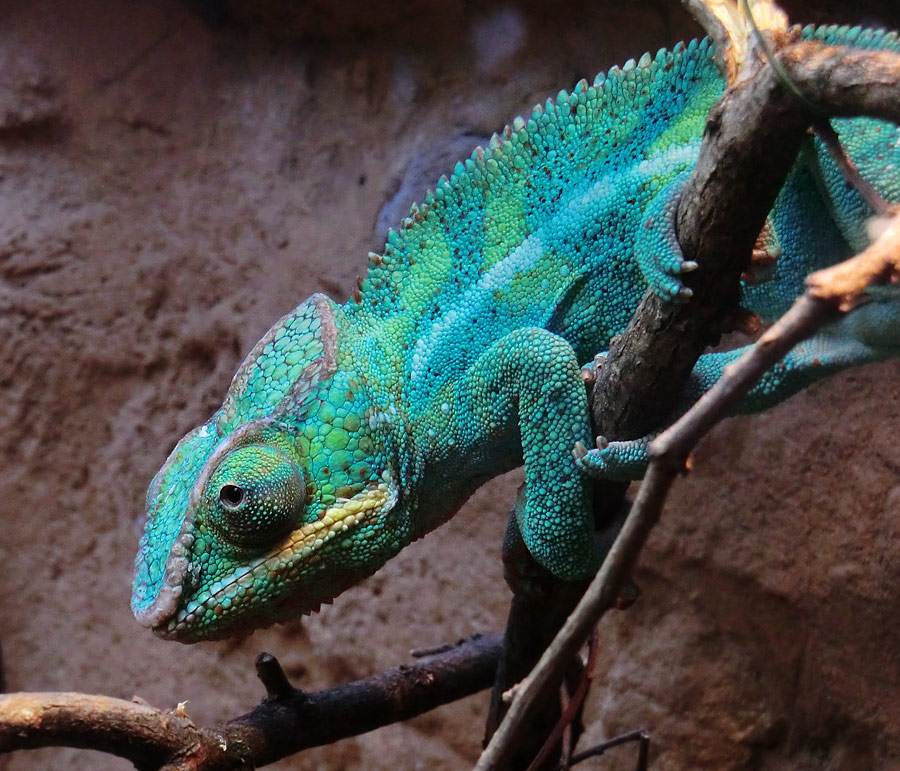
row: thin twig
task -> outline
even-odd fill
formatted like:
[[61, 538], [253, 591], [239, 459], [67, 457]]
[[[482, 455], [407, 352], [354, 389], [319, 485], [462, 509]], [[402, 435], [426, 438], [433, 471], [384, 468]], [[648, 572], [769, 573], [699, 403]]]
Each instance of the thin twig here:
[[547, 737], [541, 750], [528, 767], [527, 771], [537, 771], [548, 758], [575, 718], [583, 704], [588, 692], [596, 662], [598, 647], [598, 636], [596, 626], [591, 633], [588, 645], [588, 658], [582, 670], [575, 693], [565, 706], [559, 719], [552, 733]]
[[291, 685], [284, 671], [276, 657], [266, 652], [262, 652], [256, 658], [255, 665], [258, 677], [265, 688], [267, 695], [267, 700], [272, 701], [283, 700], [301, 693]]
[[824, 119], [814, 125], [814, 132], [822, 141], [847, 183], [858, 192], [863, 199], [876, 215], [885, 215], [889, 209], [889, 204], [865, 178], [861, 175], [841, 144], [838, 134], [829, 122]]
[[[475, 766], [476, 771], [501, 768], [517, 730], [526, 723], [531, 712], [550, 686], [559, 681], [562, 669], [606, 611], [615, 606], [619, 587], [631, 569], [656, 520], [638, 515], [633, 508], [597, 574], [574, 611], [531, 673], [517, 688], [509, 711]], [[659, 511], [662, 504], [661, 499], [656, 507], [649, 507], [648, 511]]]
[[[667, 476], [647, 474], [641, 489], [664, 481], [667, 489], [677, 474], [684, 470], [688, 455], [704, 435], [719, 421], [733, 412], [740, 401], [765, 372], [778, 362], [798, 343], [811, 336], [826, 323], [836, 318], [840, 314], [834, 304], [803, 294], [794, 304], [741, 358], [727, 367], [723, 375], [710, 390], [677, 421], [652, 442], [649, 449], [651, 468], [658, 468]], [[659, 495], [648, 492], [650, 499], [662, 503]], [[642, 499], [640, 493], [634, 505]]]
[[882, 220], [883, 231], [872, 245], [857, 256], [837, 265], [813, 273], [807, 279], [808, 291], [813, 296], [834, 303], [843, 311], [848, 311], [865, 288], [878, 282], [897, 283], [900, 278], [900, 254], [895, 245], [900, 236], [900, 209], [894, 206], [894, 216], [888, 220]]
[[610, 749], [629, 742], [639, 742], [637, 771], [645, 771], [650, 737], [646, 729], [638, 729], [615, 737], [586, 750], [575, 754], [570, 761], [572, 766], [593, 757], [598, 757], [604, 754]]

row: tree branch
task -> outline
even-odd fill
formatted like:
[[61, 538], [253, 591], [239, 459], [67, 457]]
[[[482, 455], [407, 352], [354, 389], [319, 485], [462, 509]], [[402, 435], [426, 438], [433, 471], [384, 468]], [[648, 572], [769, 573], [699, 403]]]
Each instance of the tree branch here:
[[[663, 419], [703, 350], [717, 339], [739, 298], [739, 281], [757, 237], [810, 126], [819, 116], [785, 89], [772, 69], [758, 64], [755, 72], [729, 90], [710, 112], [699, 159], [678, 206], [677, 231], [684, 254], [704, 267], [686, 280], [694, 293], [691, 302], [681, 305], [668, 304], [648, 292], [624, 334], [613, 342], [594, 389], [591, 402], [596, 427], [609, 438], [624, 439], [644, 435]], [[674, 475], [683, 469], [683, 461], [667, 456], [651, 463], [634, 506], [600, 570], [577, 607], [530, 675], [516, 689], [510, 709], [475, 768], [483, 770], [505, 768], [536, 706], [561, 677], [562, 669], [615, 599], [658, 518]], [[778, 48], [789, 74], [822, 110], [842, 115], [873, 114], [900, 124], [900, 55], [890, 52], [853, 50], [809, 41], [785, 42]], [[820, 325], [835, 314], [835, 305], [803, 298]], [[817, 327], [805, 325], [807, 335]]]
[[[612, 343], [610, 354], [599, 373], [592, 400], [594, 421], [599, 432], [609, 439], [627, 439], [645, 435], [665, 417], [696, 360], [708, 344], [716, 343], [739, 297], [739, 279], [769, 210], [794, 160], [809, 125], [818, 117], [783, 89], [774, 71], [763, 66], [753, 78], [738, 84], [712, 109], [699, 161], [681, 199], [677, 221], [678, 235], [684, 254], [704, 267], [685, 277], [694, 294], [690, 302], [681, 305], [667, 304], [653, 294], [646, 296], [624, 334]], [[867, 115], [900, 123], [900, 55], [893, 52], [858, 50], [803, 40], [778, 49], [788, 75], [810, 100], [831, 114], [845, 116]]]
[[181, 707], [169, 711], [109, 697], [74, 693], [17, 693], [0, 696], [0, 753], [45, 746], [67, 746], [99, 750], [129, 759], [139, 769], [176, 769], [208, 771], [262, 766], [306, 748], [326, 744], [413, 717], [433, 708], [490, 687], [502, 643], [501, 635], [474, 637], [431, 657], [420, 659], [414, 665], [394, 668], [365, 679], [332, 687], [315, 693], [286, 692], [278, 676], [271, 678], [272, 658], [266, 663], [268, 699], [250, 712], [227, 722], [204, 728], [196, 726]]

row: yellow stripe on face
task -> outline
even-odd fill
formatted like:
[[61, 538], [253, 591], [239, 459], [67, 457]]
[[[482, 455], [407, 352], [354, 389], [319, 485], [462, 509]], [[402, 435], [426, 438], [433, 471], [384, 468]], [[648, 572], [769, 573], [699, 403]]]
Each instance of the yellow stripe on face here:
[[338, 533], [348, 530], [355, 525], [367, 519], [371, 514], [381, 510], [390, 499], [390, 488], [383, 482], [358, 494], [351, 499], [339, 502], [328, 508], [321, 519], [304, 525], [291, 533], [286, 544], [274, 555], [265, 560], [264, 565], [268, 566], [273, 560], [279, 562], [298, 554], [318, 548], [326, 541]]

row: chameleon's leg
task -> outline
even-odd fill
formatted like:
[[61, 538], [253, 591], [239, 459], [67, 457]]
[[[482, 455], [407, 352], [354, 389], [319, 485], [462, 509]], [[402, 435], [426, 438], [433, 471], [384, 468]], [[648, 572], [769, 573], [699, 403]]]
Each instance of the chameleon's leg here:
[[591, 575], [600, 560], [593, 541], [590, 482], [577, 467], [571, 451], [576, 443], [589, 441], [591, 435], [585, 387], [573, 349], [564, 339], [540, 328], [523, 328], [506, 335], [481, 356], [456, 384], [456, 421], [462, 426], [469, 424], [478, 427], [477, 434], [485, 439], [484, 452], [491, 453], [490, 444], [519, 433], [524, 462], [526, 494], [520, 495], [516, 511], [518, 526], [528, 550], [542, 565], [560, 578], [573, 579]]
[[[900, 297], [896, 289], [890, 288], [883, 293], [880, 299], [873, 299], [824, 329], [820, 333], [796, 346], [751, 389], [738, 406], [737, 412], [744, 414], [760, 411], [780, 402], [818, 380], [848, 368], [877, 361], [900, 354]], [[698, 398], [718, 380], [727, 365], [738, 358], [744, 349], [729, 352], [708, 354], [700, 358], [692, 374], [695, 389], [699, 390]]]
[[577, 446], [573, 453], [577, 464], [584, 472], [595, 478], [616, 481], [628, 481], [642, 478], [649, 462], [648, 451], [649, 445], [659, 432], [653, 432], [640, 438], [632, 440], [607, 442], [603, 437], [598, 437], [596, 448], [589, 450], [583, 445]]
[[[752, 413], [769, 408], [810, 385], [815, 381], [848, 368], [898, 355], [900, 351], [900, 301], [895, 290], [888, 290], [881, 300], [874, 300], [855, 310], [817, 335], [797, 345], [752, 388], [738, 406], [737, 413]], [[643, 475], [648, 461], [647, 449], [656, 433], [638, 439], [620, 442], [601, 443], [601, 447], [588, 451], [582, 447], [576, 449], [576, 463], [591, 476], [610, 479], [636, 479]], [[748, 348], [744, 347], [726, 352], [706, 354], [700, 357], [692, 372], [670, 421], [677, 418], [718, 381], [727, 366], [737, 360]]]
[[644, 213], [643, 221], [638, 231], [635, 246], [635, 255], [642, 273], [654, 292], [665, 300], [686, 301], [692, 296], [691, 290], [682, 284], [681, 277], [698, 267], [696, 262], [686, 261], [676, 237], [675, 220], [680, 193], [690, 173], [687, 169], [654, 195]]

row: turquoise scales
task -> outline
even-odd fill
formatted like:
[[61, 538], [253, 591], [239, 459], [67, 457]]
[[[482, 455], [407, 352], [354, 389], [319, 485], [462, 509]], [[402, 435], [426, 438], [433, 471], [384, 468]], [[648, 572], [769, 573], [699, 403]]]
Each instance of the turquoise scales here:
[[[679, 276], [698, 266], [682, 261], [670, 222], [679, 189], [696, 160], [706, 113], [724, 88], [708, 42], [696, 42], [625, 65], [536, 109], [462, 164], [390, 235], [383, 255], [374, 255], [358, 294], [342, 307], [317, 294], [279, 321], [250, 353], [233, 380], [221, 410], [178, 443], [148, 490], [146, 529], [137, 558], [132, 607], [139, 621], [165, 637], [187, 642], [245, 631], [312, 610], [376, 570], [401, 548], [446, 520], [487, 479], [524, 461], [527, 494], [515, 513], [526, 544], [539, 561], [564, 579], [589, 575], [604, 556], [591, 537], [589, 475], [637, 478], [645, 462], [642, 442], [620, 443], [576, 458], [572, 448], [592, 445], [585, 391], [579, 368], [623, 329], [648, 285], [665, 298], [689, 299]], [[768, 241], [783, 251], [769, 280], [745, 290], [744, 304], [768, 318], [786, 309], [809, 271], [844, 258], [865, 241], [863, 222], [870, 214], [818, 147], [811, 144], [791, 174], [770, 216]], [[744, 409], [761, 409], [832, 371], [899, 352], [900, 311], [889, 293], [794, 353], [747, 399]], [[858, 118], [837, 125], [862, 173], [888, 198], [900, 201], [900, 135], [894, 126]], [[831, 27], [805, 30], [804, 36], [863, 46], [900, 48], [895, 34]], [[686, 401], [708, 388], [734, 354], [708, 354], [697, 364]]]

